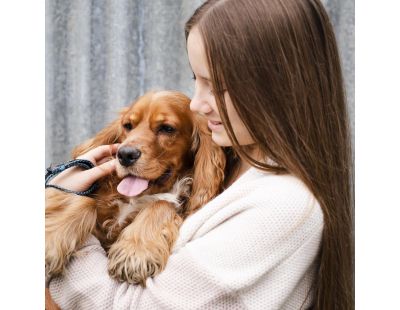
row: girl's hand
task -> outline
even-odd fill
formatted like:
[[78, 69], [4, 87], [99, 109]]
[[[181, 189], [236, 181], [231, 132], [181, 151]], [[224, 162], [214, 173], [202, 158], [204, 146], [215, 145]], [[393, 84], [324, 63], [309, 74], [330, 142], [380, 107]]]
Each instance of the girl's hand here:
[[86, 171], [79, 167], [71, 167], [62, 172], [51, 180], [48, 184], [57, 185], [63, 188], [75, 191], [85, 191], [96, 181], [100, 178], [109, 174], [115, 171], [115, 159], [111, 157], [116, 154], [119, 144], [115, 144], [111, 145], [105, 145], [99, 146], [76, 158], [85, 159], [90, 161], [96, 166]]

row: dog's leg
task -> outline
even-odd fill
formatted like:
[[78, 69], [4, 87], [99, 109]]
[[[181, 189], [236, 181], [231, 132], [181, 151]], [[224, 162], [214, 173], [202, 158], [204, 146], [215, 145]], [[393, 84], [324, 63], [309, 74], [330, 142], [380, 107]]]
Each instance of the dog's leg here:
[[91, 198], [66, 193], [53, 189], [46, 189], [45, 235], [45, 251], [46, 273], [46, 278], [48, 278], [62, 273], [71, 256], [75, 251], [87, 238], [94, 229], [96, 222], [96, 215], [95, 200]]
[[148, 277], [154, 276], [162, 271], [166, 265], [169, 256], [175, 241], [177, 238], [182, 219], [177, 213], [174, 204], [166, 201], [161, 200], [155, 202], [141, 210], [132, 223], [123, 230], [116, 243], [111, 246], [109, 253], [109, 259], [108, 268], [110, 275], [118, 280], [145, 286], [145, 282]]

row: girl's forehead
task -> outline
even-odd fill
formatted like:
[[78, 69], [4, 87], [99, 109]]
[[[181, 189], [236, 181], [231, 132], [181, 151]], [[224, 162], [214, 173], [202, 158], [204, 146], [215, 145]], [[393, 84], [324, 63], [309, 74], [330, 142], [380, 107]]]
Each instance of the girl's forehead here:
[[198, 75], [206, 77], [210, 76], [208, 74], [207, 59], [204, 47], [203, 40], [199, 31], [195, 28], [190, 31], [187, 42], [187, 46], [189, 61], [193, 71]]

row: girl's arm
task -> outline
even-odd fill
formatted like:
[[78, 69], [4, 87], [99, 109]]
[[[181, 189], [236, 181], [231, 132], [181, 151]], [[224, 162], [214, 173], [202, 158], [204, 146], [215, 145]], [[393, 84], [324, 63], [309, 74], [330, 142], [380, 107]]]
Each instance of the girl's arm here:
[[[270, 309], [281, 309], [285, 303], [295, 304], [305, 296], [304, 287], [300, 284], [310, 282], [309, 277], [318, 253], [323, 224], [323, 217], [319, 205], [308, 194], [293, 198], [293, 189], [289, 196], [279, 195], [279, 199], [273, 196], [269, 202], [262, 188], [259, 194], [232, 203], [229, 207], [229, 215], [220, 212], [197, 232], [193, 238], [173, 252], [164, 271], [156, 277], [147, 279], [146, 288], [140, 286], [117, 282], [109, 277], [107, 270], [107, 257], [98, 240], [92, 237], [77, 254], [68, 266], [64, 276], [52, 280], [50, 284], [51, 296], [62, 309], [218, 309], [257, 308], [257, 304]], [[186, 221], [195, 221], [195, 214]]]

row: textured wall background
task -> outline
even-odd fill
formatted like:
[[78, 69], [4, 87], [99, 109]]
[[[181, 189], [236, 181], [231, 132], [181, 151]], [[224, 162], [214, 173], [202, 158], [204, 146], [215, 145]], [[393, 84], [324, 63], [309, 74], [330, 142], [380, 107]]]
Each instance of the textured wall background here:
[[[187, 58], [183, 28], [186, 20], [203, 1], [199, 0], [59, 0], [46, 0], [46, 164], [62, 162], [69, 159], [71, 149], [91, 136], [115, 118], [119, 109], [129, 104], [136, 98], [151, 89], [174, 89], [182, 91], [190, 97], [193, 90], [193, 84]], [[354, 133], [354, 0], [323, 0], [335, 28], [341, 54], [348, 96], [348, 103]]]

